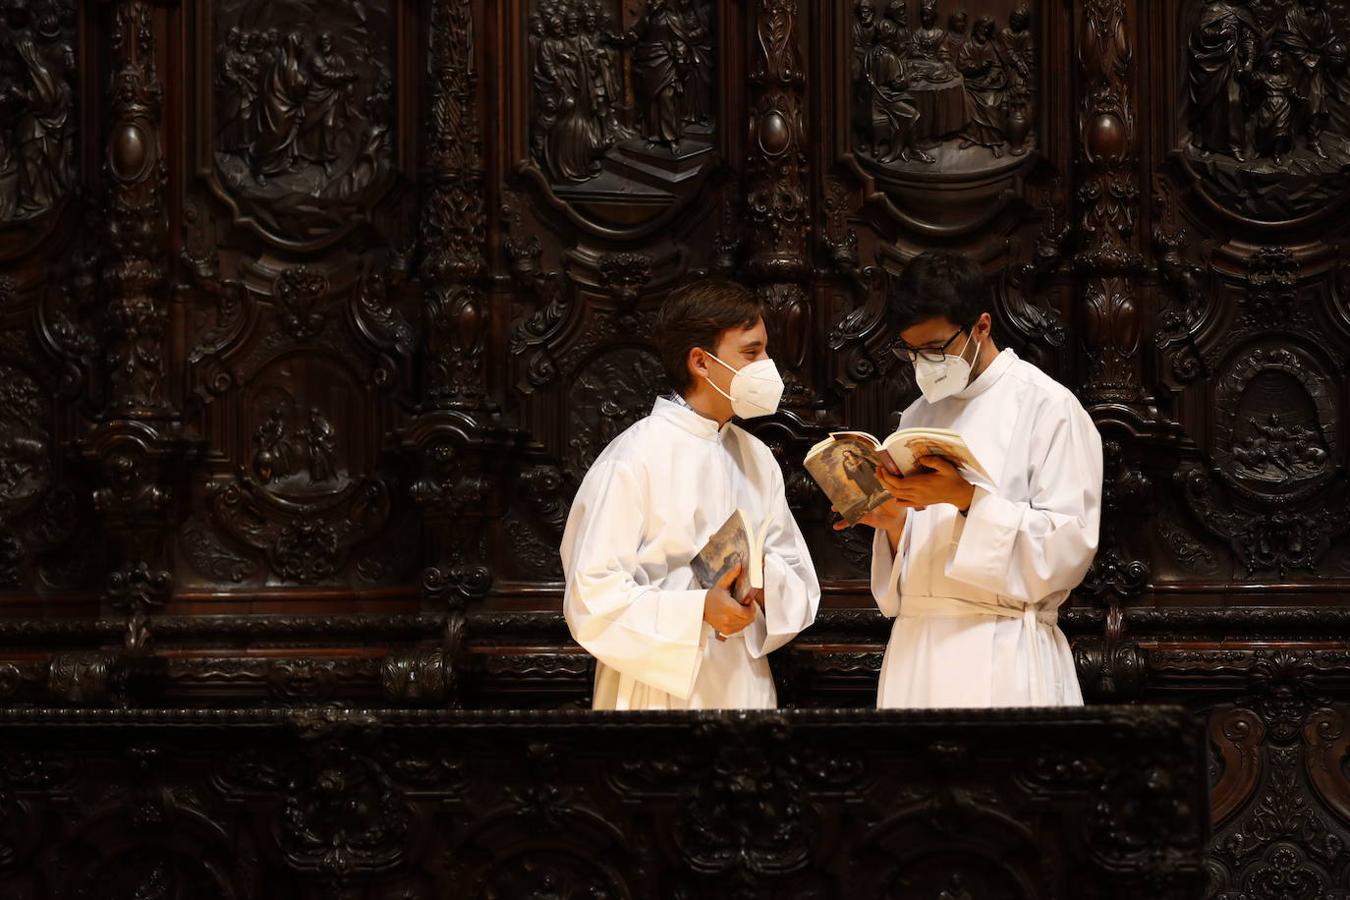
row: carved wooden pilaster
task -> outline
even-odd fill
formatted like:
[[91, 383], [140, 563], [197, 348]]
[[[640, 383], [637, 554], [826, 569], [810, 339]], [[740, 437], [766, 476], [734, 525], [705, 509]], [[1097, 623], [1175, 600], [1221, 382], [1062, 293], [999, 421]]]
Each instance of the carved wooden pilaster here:
[[[486, 293], [486, 211], [472, 0], [431, 0], [429, 11], [429, 113], [426, 119], [426, 181], [421, 216], [422, 259], [420, 268], [427, 327], [422, 410], [399, 436], [401, 444], [417, 461], [419, 475], [411, 487], [412, 500], [423, 510], [424, 557], [430, 564], [422, 570], [421, 591], [426, 606], [447, 615], [437, 677], [441, 680], [429, 701], [458, 700], [457, 671], [463, 668], [467, 602], [485, 596], [493, 583], [487, 541], [493, 498], [502, 493], [487, 473], [505, 461], [498, 437], [506, 432], [486, 422], [490, 416], [485, 370], [490, 318]], [[385, 677], [401, 684], [401, 670]]]
[[1078, 55], [1080, 79], [1078, 176], [1079, 238], [1075, 267], [1084, 275], [1082, 301], [1085, 307], [1083, 343], [1087, 361], [1087, 377], [1081, 391], [1087, 404], [1138, 404], [1143, 398], [1139, 366], [1139, 304], [1137, 275], [1143, 261], [1134, 243], [1140, 191], [1137, 181], [1137, 139], [1132, 88], [1134, 57], [1126, 0], [1090, 0], [1080, 10]]
[[427, 607], [447, 616], [442, 641], [443, 661], [437, 698], [458, 698], [457, 673], [465, 663], [468, 602], [485, 597], [495, 578], [489, 555], [489, 531], [492, 520], [500, 517], [499, 503], [506, 466], [514, 449], [511, 433], [501, 429], [485, 428], [461, 412], [437, 411], [419, 416], [413, 426], [400, 434], [401, 445], [419, 461], [420, 472], [411, 489], [412, 499], [422, 509], [425, 558], [433, 562], [422, 571], [421, 592]]
[[796, 0], [761, 0], [756, 4], [746, 180], [747, 270], [764, 302], [771, 349], [787, 384], [784, 405], [799, 405], [812, 399], [803, 369], [807, 361], [811, 319], [810, 296], [804, 283], [808, 271], [807, 248], [809, 213], [804, 121], [806, 80], [798, 43], [800, 18]]
[[111, 8], [109, 110], [103, 171], [105, 239], [101, 278], [105, 307], [104, 359], [107, 391], [104, 414], [83, 443], [83, 453], [100, 469], [100, 485], [94, 492], [94, 505], [103, 520], [109, 546], [109, 572], [103, 596], [104, 609], [126, 617], [125, 648], [136, 653], [149, 641], [148, 614], [162, 607], [171, 593], [171, 575], [164, 566], [162, 545], [173, 495], [169, 483], [184, 446], [177, 411], [169, 394], [165, 360], [167, 344], [166, 197], [167, 169], [161, 136], [163, 88], [156, 72], [153, 4], [144, 0], [119, 0]]
[[125, 0], [114, 5], [110, 45], [113, 69], [109, 91], [110, 116], [104, 165], [106, 249], [102, 278], [107, 303], [107, 342], [105, 346], [110, 413], [136, 418], [154, 418], [172, 413], [165, 391], [164, 349], [166, 316], [164, 301], [166, 275], [164, 257], [167, 222], [164, 193], [168, 176], [161, 143], [162, 87], [156, 72], [151, 3], [140, 0]]
[[424, 387], [427, 404], [435, 408], [480, 409], [485, 403], [484, 367], [489, 316], [483, 284], [486, 269], [484, 256], [485, 228], [484, 180], [475, 58], [475, 36], [471, 0], [433, 0], [430, 11], [430, 53], [427, 71], [431, 100], [426, 126], [427, 184], [422, 211], [421, 236], [424, 253], [420, 269], [429, 328]]

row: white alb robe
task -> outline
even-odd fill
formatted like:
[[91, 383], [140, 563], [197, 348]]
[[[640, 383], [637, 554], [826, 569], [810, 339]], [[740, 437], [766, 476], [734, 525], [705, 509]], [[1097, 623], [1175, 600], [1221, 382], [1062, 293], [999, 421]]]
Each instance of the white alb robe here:
[[1008, 348], [959, 394], [932, 405], [920, 398], [902, 414], [900, 427], [931, 426], [959, 432], [997, 484], [977, 484], [973, 501], [964, 517], [949, 503], [909, 512], [895, 555], [883, 531], [875, 535], [871, 580], [874, 597], [883, 614], [896, 618], [884, 658], [878, 692], [878, 707], [935, 708], [1081, 705], [1083, 701], [1069, 644], [1057, 624], [1057, 609], [1086, 574], [1097, 548], [1103, 475], [1102, 441], [1093, 421], [1071, 392]]
[[[597, 659], [593, 704], [596, 709], [774, 708], [777, 696], [766, 656], [813, 622], [821, 594], [807, 546], [788, 508], [780, 466], [764, 443], [732, 424], [724, 427], [673, 401], [658, 398], [651, 415], [626, 430], [601, 453], [583, 481], [572, 504], [560, 550], [566, 577], [564, 612], [573, 638]], [[772, 514], [774, 520], [765, 543], [765, 608], [746, 629], [720, 642], [702, 618], [706, 591], [697, 585], [689, 563], [738, 507], [757, 525]]]

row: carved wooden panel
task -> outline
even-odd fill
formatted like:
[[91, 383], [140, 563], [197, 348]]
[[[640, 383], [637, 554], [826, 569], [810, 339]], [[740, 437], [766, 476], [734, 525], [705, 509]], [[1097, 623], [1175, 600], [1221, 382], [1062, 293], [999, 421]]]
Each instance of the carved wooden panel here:
[[[0, 699], [17, 705], [291, 705], [371, 701], [390, 705], [585, 706], [592, 667], [561, 624], [558, 542], [577, 483], [605, 444], [647, 411], [665, 384], [651, 341], [655, 312], [669, 289], [710, 271], [743, 278], [763, 298], [772, 351], [788, 384], [781, 414], [751, 425], [783, 465], [788, 499], [810, 542], [826, 593], [819, 625], [774, 661], [784, 703], [813, 707], [871, 704], [886, 628], [867, 595], [868, 534], [831, 531], [827, 504], [799, 465], [806, 448], [838, 425], [886, 431], [917, 393], [910, 370], [892, 355], [885, 281], [917, 253], [937, 246], [972, 254], [992, 279], [996, 338], [1074, 389], [1103, 431], [1107, 471], [1099, 558], [1063, 615], [1087, 693], [1101, 701], [1164, 697], [1190, 704], [1214, 750], [1212, 897], [1350, 896], [1341, 662], [1350, 576], [1350, 262], [1350, 6], [1339, 0], [1094, 0], [1068, 5], [1016, 0], [31, 0], [0, 0]], [[185, 842], [156, 864], [185, 891], [209, 895], [202, 854]]]
[[1177, 709], [988, 714], [955, 723], [862, 713], [611, 717], [569, 713], [486, 716], [460, 713], [378, 714], [360, 710], [290, 710], [283, 716], [220, 713], [183, 711], [157, 723], [130, 711], [56, 730], [31, 715], [7, 716], [0, 795], [0, 891], [25, 900], [56, 898], [390, 898], [598, 896], [635, 897], [975, 897], [1190, 898], [1200, 888], [1204, 789], [1200, 729]]

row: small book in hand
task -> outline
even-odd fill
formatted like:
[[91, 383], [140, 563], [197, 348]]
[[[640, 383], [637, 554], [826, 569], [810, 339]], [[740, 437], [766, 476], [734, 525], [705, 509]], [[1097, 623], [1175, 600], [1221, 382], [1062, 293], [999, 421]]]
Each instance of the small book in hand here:
[[690, 564], [698, 583], [703, 589], [711, 589], [731, 570], [740, 564], [742, 569], [732, 589], [732, 595], [744, 605], [749, 602], [749, 595], [752, 589], [762, 589], [764, 585], [763, 567], [764, 545], [772, 518], [754, 526], [744, 511], [737, 509], [709, 539], [704, 547]]
[[905, 476], [916, 474], [924, 468], [917, 461], [926, 456], [937, 456], [948, 460], [968, 478], [975, 477], [987, 482], [992, 480], [959, 434], [951, 430], [932, 428], [910, 428], [897, 431], [883, 441], [863, 432], [836, 432], [813, 447], [807, 454], [804, 465], [845, 521], [851, 526], [891, 497], [876, 475], [877, 468], [882, 467], [894, 474]]

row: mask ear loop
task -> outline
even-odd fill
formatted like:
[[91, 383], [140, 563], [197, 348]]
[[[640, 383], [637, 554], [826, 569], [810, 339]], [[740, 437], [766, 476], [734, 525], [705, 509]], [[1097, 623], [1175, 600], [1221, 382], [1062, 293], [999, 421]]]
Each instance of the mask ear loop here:
[[[705, 381], [719, 394], [729, 401], [735, 402], [731, 395], [718, 387], [711, 379], [708, 375], [704, 375]], [[737, 370], [733, 369], [710, 351], [705, 349], [704, 351], [708, 356], [716, 361], [724, 367], [733, 372], [733, 377]]]
[[973, 368], [975, 360], [978, 359], [979, 351], [982, 342], [975, 340], [974, 333], [974, 329], [978, 324], [978, 318], [976, 322], [967, 329], [968, 333], [967, 341], [959, 356], [963, 361], [965, 351], [970, 344], [974, 343], [977, 349], [975, 357], [969, 363]]

